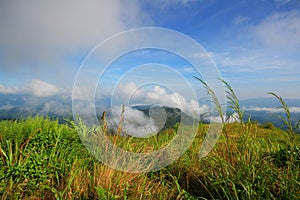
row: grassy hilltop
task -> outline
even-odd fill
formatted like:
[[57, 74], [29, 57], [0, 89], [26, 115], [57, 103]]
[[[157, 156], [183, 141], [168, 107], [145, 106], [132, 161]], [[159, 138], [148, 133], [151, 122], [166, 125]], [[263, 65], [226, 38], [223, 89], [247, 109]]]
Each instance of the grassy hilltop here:
[[[167, 167], [158, 171], [139, 174], [116, 171], [97, 161], [83, 146], [74, 126], [70, 123], [60, 124], [56, 121], [40, 117], [31, 117], [23, 120], [9, 121], [0, 121], [0, 195], [2, 199], [298, 199], [300, 195], [300, 152], [299, 148], [300, 140], [299, 135], [295, 135], [291, 138], [290, 133], [268, 125], [262, 126], [252, 122], [227, 124], [224, 130], [227, 135], [222, 134], [213, 150], [206, 157], [199, 159], [198, 155], [200, 146], [206, 134], [209, 125], [200, 124], [195, 138], [191, 146], [180, 159]], [[175, 130], [169, 129], [159, 135], [144, 139], [132, 138], [126, 138], [115, 135], [108, 136], [115, 144], [130, 151], [139, 152], [149, 152], [165, 146], [176, 134]], [[99, 134], [105, 134], [99, 129]]]
[[[189, 126], [181, 128], [176, 127], [167, 129], [157, 135], [147, 138], [123, 137], [117, 134], [107, 134], [105, 117], [100, 126], [89, 128], [80, 123], [75, 125], [74, 121], [67, 121], [63, 124], [49, 118], [37, 117], [30, 117], [26, 119], [11, 121], [0, 121], [0, 196], [4, 199], [299, 199], [300, 193], [300, 135], [295, 133], [299, 126], [300, 122], [294, 126], [289, 108], [281, 96], [271, 93], [280, 103], [287, 117], [281, 118], [288, 128], [287, 130], [282, 130], [275, 127], [270, 123], [262, 125], [250, 121], [244, 122], [243, 117], [244, 113], [240, 108], [238, 99], [230, 85], [226, 81], [221, 80], [225, 86], [230, 109], [237, 115], [237, 122], [230, 124], [226, 123], [221, 106], [215, 94], [203, 80], [199, 79], [209, 94], [223, 124], [221, 135], [213, 149], [206, 157], [199, 159], [200, 148], [204, 141], [209, 141], [206, 136], [211, 125], [203, 124], [196, 125], [196, 135], [191, 145], [180, 158], [168, 166], [157, 171], [144, 173], [130, 173], [114, 170], [94, 158], [83, 145], [82, 142], [90, 142], [97, 147], [104, 144], [99, 138], [107, 138], [115, 145], [130, 152], [141, 153], [149, 153], [160, 149], [176, 139], [176, 134], [193, 134]], [[181, 140], [176, 142], [175, 148], [181, 148]], [[134, 168], [138, 165], [129, 163], [130, 167]], [[107, 151], [107, 154], [114, 155], [115, 152]], [[105, 155], [99, 155], [105, 158], [110, 158]], [[78, 130], [82, 134], [79, 139]], [[153, 165], [150, 161], [147, 167]]]

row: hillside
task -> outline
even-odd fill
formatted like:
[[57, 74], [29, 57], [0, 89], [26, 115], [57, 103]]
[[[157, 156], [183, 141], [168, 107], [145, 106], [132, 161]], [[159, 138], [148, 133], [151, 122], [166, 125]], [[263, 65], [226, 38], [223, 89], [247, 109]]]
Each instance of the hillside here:
[[[235, 123], [226, 125], [224, 130], [228, 137], [222, 134], [213, 150], [206, 157], [199, 159], [198, 152], [209, 125], [200, 124], [195, 138], [191, 146], [181, 158], [167, 167], [155, 172], [139, 173], [129, 173], [118, 171], [108, 167], [95, 159], [83, 146], [75, 130], [85, 130], [89, 134], [89, 129], [79, 126], [75, 126], [72, 121], [61, 124], [48, 118], [35, 117], [24, 120], [12, 121], [0, 121], [0, 196], [4, 199], [117, 199], [252, 199], [298, 199], [300, 188], [300, 152], [299, 148], [300, 142], [299, 134], [292, 137], [283, 130], [268, 126], [263, 127], [255, 123], [248, 123], [243, 125]], [[114, 144], [126, 150], [139, 153], [155, 151], [168, 144], [176, 135], [175, 130], [169, 129], [159, 135], [148, 138], [136, 138], [120, 137], [116, 135], [106, 135]], [[104, 134], [100, 128], [92, 134]]]

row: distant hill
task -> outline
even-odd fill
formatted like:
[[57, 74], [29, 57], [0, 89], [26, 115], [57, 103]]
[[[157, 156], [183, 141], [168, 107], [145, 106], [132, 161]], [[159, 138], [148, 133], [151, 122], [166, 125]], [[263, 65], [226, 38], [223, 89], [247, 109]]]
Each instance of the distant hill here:
[[[285, 129], [286, 127], [282, 120], [277, 116], [279, 116], [283, 118], [287, 118], [284, 112], [280, 112], [279, 106], [281, 106], [280, 102], [275, 98], [256, 98], [252, 99], [241, 100], [240, 105], [245, 111], [245, 113], [244, 120], [248, 120], [249, 116], [252, 121], [256, 121], [261, 124], [268, 123], [266, 122], [271, 122], [276, 126]], [[291, 112], [291, 118], [293, 119], [293, 123], [296, 124], [300, 119], [300, 112], [298, 112], [298, 110], [300, 111], [300, 99], [284, 99], [284, 100], [290, 108]], [[293, 108], [296, 108], [297, 112], [293, 111], [296, 110]]]
[[[193, 123], [193, 118], [189, 116], [185, 113], [181, 111], [182, 110], [178, 108], [174, 108], [166, 106], [162, 106], [158, 109], [164, 109], [166, 113], [167, 117], [166, 122], [164, 126], [164, 129], [174, 127], [176, 124], [181, 122], [186, 125], [192, 125]], [[152, 107], [156, 105], [139, 105], [137, 106], [132, 106], [132, 108], [142, 111], [145, 115], [149, 117], [150, 111], [150, 109], [157, 109]], [[159, 114], [159, 111], [158, 112]]]
[[56, 95], [47, 97], [39, 97], [31, 95], [25, 94], [0, 94], [0, 119], [16, 119], [22, 117], [26, 117], [30, 116], [35, 115], [49, 116], [55, 118], [63, 118], [71, 115], [72, 112], [71, 101], [69, 98]]
[[[58, 95], [46, 97], [38, 97], [26, 94], [0, 94], [0, 119], [16, 119], [22, 117], [37, 115], [48, 116], [61, 119], [73, 116], [72, 115], [72, 101], [70, 97]], [[274, 115], [279, 115], [285, 118], [285, 114], [277, 110], [273, 111], [276, 107], [280, 105], [276, 98], [258, 98], [254, 99], [240, 100], [240, 105], [245, 111], [245, 115], [244, 120], [246, 120], [250, 117], [252, 121], [256, 121], [261, 124], [268, 122], [272, 122], [275, 126], [284, 128], [284, 125], [281, 120]], [[192, 122], [192, 119], [178, 108], [175, 108], [164, 106], [167, 116], [165, 127], [173, 127], [176, 123], [181, 121], [181, 114], [187, 119], [185, 123]], [[291, 114], [295, 124], [300, 118], [300, 99], [284, 99], [290, 108], [296, 108]], [[136, 105], [131, 107], [133, 108], [142, 111], [145, 115], [149, 117], [149, 112], [151, 105]], [[99, 110], [98, 117], [101, 113], [110, 102], [110, 98], [106, 98], [104, 103], [107, 105], [102, 105], [98, 102], [96, 102], [96, 108]], [[82, 101], [83, 106], [86, 102]]]
[[[280, 106], [280, 104], [276, 98], [271, 97], [269, 98], [254, 98], [242, 100], [240, 100], [240, 106], [249, 107], [263, 107], [274, 108], [278, 106]], [[300, 107], [300, 99], [284, 99], [286, 103], [287, 103], [289, 107]]]

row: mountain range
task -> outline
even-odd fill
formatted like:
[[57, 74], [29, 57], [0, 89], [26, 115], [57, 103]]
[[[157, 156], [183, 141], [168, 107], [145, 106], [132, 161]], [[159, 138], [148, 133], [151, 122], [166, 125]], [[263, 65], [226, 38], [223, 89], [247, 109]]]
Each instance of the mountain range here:
[[[0, 94], [0, 120], [9, 119], [14, 119], [36, 115], [48, 116], [54, 118], [58, 118], [60, 119], [72, 117], [72, 102], [71, 97], [56, 95], [45, 97], [39, 97], [31, 95], [21, 94]], [[277, 108], [280, 104], [276, 98], [257, 98], [255, 99], [251, 99], [241, 100], [240, 103], [241, 108], [245, 111], [244, 120], [248, 120], [248, 118], [261, 124], [272, 122], [276, 126], [283, 127], [282, 120], [278, 118], [278, 115], [285, 118], [285, 113], [281, 112], [281, 110]], [[167, 115], [166, 126], [170, 127], [180, 121], [182, 112], [185, 115], [179, 108], [175, 108], [164, 106]], [[300, 119], [300, 99], [284, 99], [291, 110], [291, 116], [294, 120], [294, 124]], [[131, 107], [142, 112], [147, 116], [149, 116], [150, 105], [136, 105]], [[87, 102], [82, 101], [83, 108]]]

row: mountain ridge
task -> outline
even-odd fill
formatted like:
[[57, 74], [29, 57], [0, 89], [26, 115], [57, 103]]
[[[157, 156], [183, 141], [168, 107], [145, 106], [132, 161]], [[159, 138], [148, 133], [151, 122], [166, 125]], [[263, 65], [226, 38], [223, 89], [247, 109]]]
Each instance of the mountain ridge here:
[[[55, 118], [69, 118], [72, 114], [72, 98], [65, 96], [56, 95], [45, 97], [39, 97], [31, 95], [21, 94], [0, 94], [0, 119], [12, 119], [25, 118], [29, 116], [40, 115], [45, 116], [49, 116]], [[268, 122], [273, 122], [277, 127], [282, 127], [283, 125], [282, 121], [275, 116], [275, 113], [269, 112], [264, 110], [254, 109], [253, 108], [275, 108], [281, 105], [276, 98], [269, 97], [267, 98], [255, 98], [240, 100], [240, 105], [242, 109], [245, 109], [245, 115], [244, 120], [246, 120], [250, 117], [254, 121], [256, 121], [262, 124]], [[180, 120], [180, 109], [171, 107], [165, 106], [169, 119], [168, 124], [173, 125]], [[145, 114], [149, 116], [147, 113], [151, 105], [152, 104], [137, 104], [130, 106], [133, 108], [141, 111]], [[300, 99], [284, 99], [289, 107], [295, 107], [300, 108]], [[295, 119], [294, 122], [300, 119], [300, 112], [291, 112], [291, 116]], [[285, 114], [282, 112], [277, 112], [280, 116], [285, 117]], [[84, 105], [85, 101], [76, 100]], [[96, 106], [97, 110], [99, 108], [104, 109], [104, 107]]]

